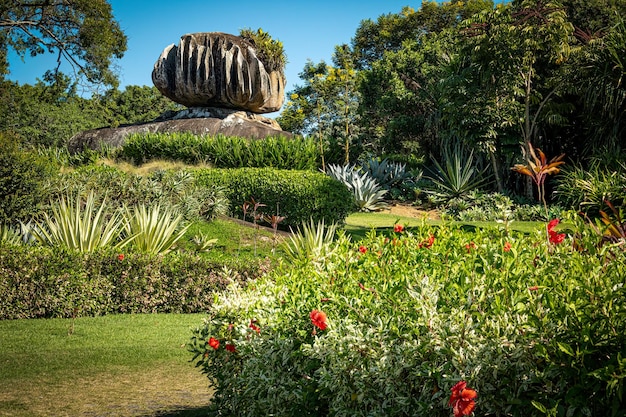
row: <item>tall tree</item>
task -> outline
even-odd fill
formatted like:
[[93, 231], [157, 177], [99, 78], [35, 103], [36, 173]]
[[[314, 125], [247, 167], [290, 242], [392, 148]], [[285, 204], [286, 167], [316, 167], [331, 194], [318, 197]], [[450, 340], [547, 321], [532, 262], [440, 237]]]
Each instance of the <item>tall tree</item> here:
[[2, 67], [7, 68], [6, 51], [11, 48], [21, 57], [27, 55], [34, 56], [46, 53], [57, 53], [57, 64], [53, 71], [57, 72], [63, 60], [69, 62], [78, 76], [84, 76], [89, 82], [117, 86], [117, 78], [112, 68], [113, 59], [122, 57], [126, 49], [126, 38], [113, 16], [111, 7], [106, 0], [17, 0], [0, 2], [0, 76], [2, 76]]
[[348, 45], [336, 46], [333, 56], [333, 65], [328, 65], [323, 61], [318, 64], [308, 62], [299, 77], [306, 83], [302, 86], [297, 86], [290, 94], [290, 98], [281, 114], [277, 119], [278, 123], [286, 130], [305, 135], [315, 135], [320, 142], [322, 148], [326, 147], [326, 140], [336, 140], [340, 143], [343, 150], [343, 162], [348, 163], [350, 159], [351, 149], [359, 133], [358, 115], [357, 111], [360, 99], [357, 87], [357, 73], [353, 66], [352, 55]]

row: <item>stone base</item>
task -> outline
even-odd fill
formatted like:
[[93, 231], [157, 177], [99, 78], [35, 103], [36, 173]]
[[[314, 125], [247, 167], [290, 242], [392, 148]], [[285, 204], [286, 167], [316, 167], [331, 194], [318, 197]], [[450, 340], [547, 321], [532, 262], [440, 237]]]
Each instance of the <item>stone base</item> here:
[[218, 134], [256, 139], [260, 139], [272, 136], [294, 137], [292, 133], [282, 131], [278, 123], [274, 120], [251, 112], [222, 108], [206, 107], [208, 108], [191, 108], [176, 112], [168, 112], [151, 122], [132, 125], [125, 125], [115, 128], [102, 128], [85, 131], [75, 135], [68, 141], [68, 149], [70, 153], [80, 152], [84, 149], [98, 150], [103, 145], [114, 147], [119, 147], [123, 145], [128, 135], [136, 133], [156, 133], [187, 132], [198, 135], [214, 135]]

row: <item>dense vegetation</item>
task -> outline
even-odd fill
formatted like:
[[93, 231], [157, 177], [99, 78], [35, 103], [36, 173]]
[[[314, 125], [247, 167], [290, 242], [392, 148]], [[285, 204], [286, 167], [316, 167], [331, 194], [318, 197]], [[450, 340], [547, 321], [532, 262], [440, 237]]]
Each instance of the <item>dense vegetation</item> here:
[[[256, 140], [183, 134], [135, 135], [119, 148], [69, 154], [64, 146], [71, 135], [86, 128], [150, 120], [174, 106], [149, 87], [114, 88], [86, 99], [78, 94], [76, 81], [54, 72], [33, 86], [0, 81], [0, 318], [65, 317], [131, 312], [210, 312], [193, 334], [188, 350], [215, 387], [213, 415], [360, 416], [450, 415], [484, 414], [498, 416], [625, 416], [626, 298], [624, 293], [626, 225], [626, 166], [624, 162], [626, 1], [515, 1], [495, 5], [489, 0], [452, 1], [444, 3], [424, 2], [418, 11], [410, 8], [361, 23], [350, 45], [337, 46], [332, 65], [309, 62], [279, 119], [284, 128], [303, 135], [292, 140], [269, 138]], [[341, 230], [346, 216], [354, 211], [375, 212], [399, 201], [443, 214], [439, 226], [395, 227], [352, 237]], [[282, 44], [258, 30], [255, 38], [282, 56]], [[540, 221], [534, 232], [513, 232], [512, 221]], [[235, 216], [247, 227], [219, 229], [221, 215]], [[22, 43], [0, 31], [0, 54]], [[449, 221], [491, 221], [490, 227], [471, 227]], [[154, 171], [140, 171], [145, 163], [157, 164]], [[0, 58], [0, 78], [7, 66]], [[281, 229], [293, 232], [281, 240]]]

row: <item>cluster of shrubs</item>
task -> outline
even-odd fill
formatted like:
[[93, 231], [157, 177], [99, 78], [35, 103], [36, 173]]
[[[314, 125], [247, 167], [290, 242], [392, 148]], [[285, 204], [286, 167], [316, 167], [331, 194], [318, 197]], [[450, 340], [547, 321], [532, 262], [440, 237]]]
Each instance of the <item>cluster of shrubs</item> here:
[[246, 287], [234, 285], [219, 295], [208, 317], [192, 333], [189, 348], [196, 365], [207, 375], [215, 390], [211, 408], [214, 415], [347, 416], [395, 416], [422, 415], [446, 417], [452, 415], [451, 390], [464, 380], [478, 396], [471, 401], [476, 415], [513, 416], [624, 416], [623, 380], [626, 375], [626, 286], [626, 253], [622, 243], [599, 244], [600, 237], [577, 216], [567, 219], [571, 229], [558, 228], [556, 220], [527, 236], [494, 228], [469, 232], [455, 226], [406, 228], [398, 224], [393, 231], [373, 232], [357, 243], [343, 236], [317, 256], [300, 258], [294, 263], [275, 270]]
[[0, 244], [0, 319], [11, 319], [94, 316], [118, 313], [190, 313], [205, 312], [209, 310], [216, 293], [234, 282], [243, 282], [267, 272], [268, 265], [266, 261], [218, 263], [190, 253], [172, 252], [165, 255], [155, 255], [116, 251], [110, 248], [103, 248], [86, 254], [61, 248]]

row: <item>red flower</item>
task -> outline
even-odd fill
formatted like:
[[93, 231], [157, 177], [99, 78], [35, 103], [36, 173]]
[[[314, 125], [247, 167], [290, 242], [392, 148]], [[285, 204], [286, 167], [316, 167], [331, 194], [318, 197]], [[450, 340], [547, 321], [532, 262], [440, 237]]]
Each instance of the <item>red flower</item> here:
[[472, 413], [475, 407], [475, 399], [477, 398], [477, 394], [475, 390], [467, 388], [467, 385], [465, 381], [460, 381], [451, 388], [452, 393], [448, 403], [453, 409], [454, 417], [468, 416]]
[[536, 291], [540, 288], [537, 286], [532, 286], [528, 288], [530, 291]]
[[358, 250], [359, 250], [360, 253], [365, 254], [367, 251], [367, 247], [363, 246], [360, 246]]
[[503, 248], [505, 252], [509, 252], [511, 250], [511, 246], [510, 242], [506, 242], [504, 245], [504, 248]]
[[236, 349], [234, 344], [226, 343], [225, 348], [228, 351], [233, 353], [237, 350]]
[[565, 233], [558, 233], [554, 230], [557, 225], [558, 225], [560, 221], [558, 218], [550, 221], [547, 226], [547, 231], [549, 239], [549, 242], [553, 244], [558, 244], [562, 243], [565, 237]]
[[425, 240], [418, 244], [418, 247], [421, 248], [423, 247], [428, 248], [432, 247], [433, 243], [434, 243], [435, 239], [434, 235], [430, 234], [428, 240]]
[[125, 257], [124, 254], [119, 254], [117, 257], [119, 261], [123, 261]]
[[400, 224], [395, 224], [394, 227], [394, 232], [398, 233], [402, 233], [404, 230], [404, 226]]
[[465, 247], [468, 253], [472, 252], [471, 251], [471, 249], [475, 249], [476, 248], [476, 244], [472, 241], [470, 243], [465, 245]]
[[209, 346], [216, 350], [218, 349], [220, 344], [219, 340], [215, 339], [216, 338], [211, 337], [208, 342]]
[[327, 317], [325, 313], [321, 311], [317, 310], [312, 310], [310, 314], [310, 318], [314, 326], [318, 327], [321, 330], [325, 330], [327, 327], [327, 322], [326, 324]]
[[249, 326], [249, 328], [253, 330], [258, 334], [260, 334], [260, 330], [259, 326], [258, 326], [253, 323], [255, 322], [251, 320]]

